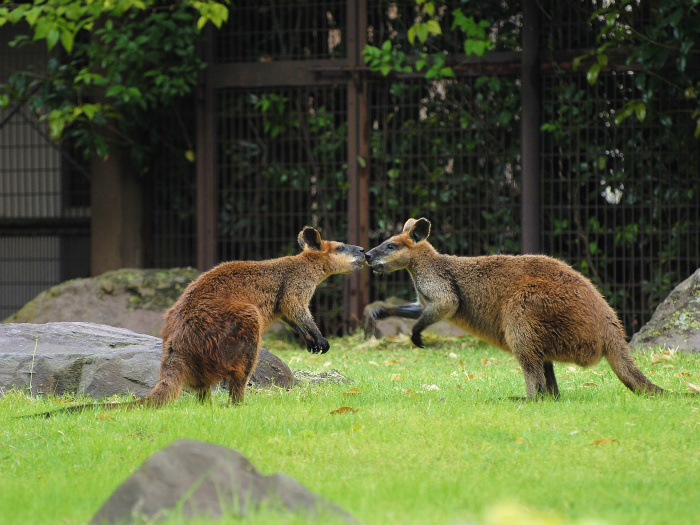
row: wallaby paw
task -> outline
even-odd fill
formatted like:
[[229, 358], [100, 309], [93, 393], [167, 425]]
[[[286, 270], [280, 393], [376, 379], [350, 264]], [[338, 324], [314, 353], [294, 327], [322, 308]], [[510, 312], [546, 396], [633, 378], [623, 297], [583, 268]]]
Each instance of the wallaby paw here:
[[373, 309], [370, 313], [370, 317], [374, 320], [380, 320], [389, 317], [389, 313], [385, 307], [380, 307]]

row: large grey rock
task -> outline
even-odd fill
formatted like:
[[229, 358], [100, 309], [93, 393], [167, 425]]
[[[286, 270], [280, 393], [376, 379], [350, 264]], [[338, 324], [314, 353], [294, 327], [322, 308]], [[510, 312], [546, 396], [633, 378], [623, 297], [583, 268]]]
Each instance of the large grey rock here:
[[[31, 394], [62, 394], [66, 392], [84, 393], [98, 399], [116, 394], [135, 394], [142, 397], [153, 388], [159, 377], [161, 349], [161, 339], [124, 329], [90, 323], [56, 323], [36, 324], [20, 323], [16, 324], [0, 324], [0, 390], [8, 390], [12, 388], [29, 389], [31, 384]], [[286, 363], [265, 349], [261, 349], [258, 365], [250, 381], [256, 386], [267, 387], [274, 385], [287, 388], [294, 386], [297, 381]]]
[[[371, 319], [370, 312], [374, 309], [381, 306], [396, 306], [410, 303], [407, 301], [393, 297], [389, 297], [384, 301], [376, 301], [364, 307], [362, 325], [365, 334], [365, 338], [376, 337], [378, 338], [396, 336], [401, 334], [412, 335], [412, 329], [417, 320], [395, 317], [391, 317], [380, 320]], [[427, 328], [423, 333], [438, 335], [456, 337], [466, 335], [466, 332], [446, 321], [441, 321]]]
[[30, 324], [0, 324], [0, 388], [7, 390], [13, 387], [28, 389], [31, 383], [31, 394], [61, 394], [68, 392], [79, 392], [88, 394], [95, 398], [101, 398], [115, 394], [126, 394], [132, 392], [140, 396], [149, 392], [158, 380], [161, 343], [159, 338], [136, 333], [126, 329], [88, 323], [64, 323]]
[[326, 523], [353, 523], [357, 521], [339, 506], [308, 490], [292, 478], [279, 474], [264, 476], [239, 452], [219, 445], [182, 440], [173, 443], [152, 456], [111, 495], [91, 521], [91, 525], [152, 523], [163, 519], [172, 513], [185, 519], [210, 518], [233, 518], [246, 516], [262, 508], [266, 512], [281, 512], [301, 515]]
[[687, 279], [677, 286], [657, 308], [653, 316], [633, 337], [630, 342], [631, 348], [667, 347], [689, 352], [700, 352], [700, 268]]

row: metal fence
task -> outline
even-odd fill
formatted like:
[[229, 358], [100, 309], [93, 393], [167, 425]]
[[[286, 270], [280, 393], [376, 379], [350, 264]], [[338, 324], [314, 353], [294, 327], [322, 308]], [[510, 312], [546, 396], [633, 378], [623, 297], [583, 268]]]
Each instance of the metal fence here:
[[[184, 143], [164, 145], [153, 164], [149, 196], [149, 264], [156, 266], [197, 266], [204, 270], [223, 260], [268, 258], [297, 252], [296, 235], [307, 224], [318, 226], [324, 236], [372, 247], [399, 230], [408, 217], [425, 216], [433, 222], [432, 242], [439, 251], [458, 255], [522, 252], [524, 217], [535, 217], [540, 231], [534, 232], [541, 251], [564, 259], [593, 279], [622, 317], [629, 336], [639, 328], [673, 287], [700, 266], [699, 223], [700, 151], [690, 129], [632, 122], [614, 125], [614, 110], [634, 95], [634, 74], [612, 68], [602, 72], [598, 84], [590, 87], [583, 73], [572, 71], [571, 60], [596, 41], [589, 17], [597, 3], [543, 1], [539, 37], [541, 82], [536, 93], [540, 108], [536, 127], [539, 205], [523, 198], [525, 139], [522, 118], [523, 81], [520, 49], [522, 14], [507, 3], [492, 3], [503, 12], [494, 35], [496, 50], [484, 60], [461, 60], [456, 79], [429, 81], [416, 74], [377, 75], [366, 68], [360, 53], [367, 41], [377, 46], [386, 39], [397, 39], [413, 19], [415, 2], [349, 0], [341, 2], [236, 2], [228, 28], [210, 35], [204, 49], [209, 64], [197, 96], [161, 117], [158, 126], [193, 130]], [[394, 295], [411, 299], [412, 286], [406, 272], [376, 279], [365, 273], [332, 278], [318, 290], [311, 307], [324, 333], [341, 334], [356, 327], [366, 302]], [[446, 25], [440, 46], [458, 53], [460, 44]], [[1, 255], [12, 266], [21, 255]], [[670, 112], [678, 102], [658, 100]], [[0, 190], [4, 199], [14, 188]]]
[[[17, 105], [0, 111], [0, 321], [10, 315], [43, 290], [64, 280], [89, 274], [89, 183], [84, 166], [74, 158], [69, 150], [59, 148], [49, 137], [48, 124], [38, 123], [27, 107]], [[46, 52], [36, 45], [12, 50], [7, 44], [14, 36], [14, 28], [4, 27], [0, 37], [0, 82], [4, 82], [14, 70], [46, 59]]]

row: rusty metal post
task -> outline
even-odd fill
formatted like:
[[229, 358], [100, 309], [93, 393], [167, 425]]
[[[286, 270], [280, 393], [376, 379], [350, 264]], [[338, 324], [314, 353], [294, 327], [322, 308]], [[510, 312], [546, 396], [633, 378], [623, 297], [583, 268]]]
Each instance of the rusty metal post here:
[[[196, 179], [197, 189], [197, 266], [202, 271], [206, 271], [216, 264], [216, 215], [217, 211], [215, 191], [216, 185], [215, 160], [216, 155], [215, 144], [215, 92], [212, 88], [207, 73], [201, 75], [197, 91], [197, 137], [196, 160], [197, 175]], [[213, 35], [211, 29], [207, 29], [203, 52], [206, 63], [211, 65], [212, 61]]]
[[[348, 242], [369, 249], [369, 191], [368, 176], [369, 154], [369, 134], [366, 79], [355, 69], [363, 63], [361, 52], [366, 42], [367, 28], [367, 0], [349, 0], [347, 4], [347, 16], [346, 37], [349, 67], [352, 73], [348, 83], [348, 157], [347, 161], [349, 182], [348, 205]], [[344, 298], [344, 325], [350, 329], [357, 327], [362, 317], [362, 312], [369, 299], [369, 271], [365, 268], [346, 279]]]
[[540, 133], [541, 68], [539, 48], [540, 26], [540, 12], [537, 0], [523, 0], [522, 52], [522, 72], [521, 76], [522, 92], [521, 98], [522, 110], [521, 129], [522, 189], [521, 212], [521, 253], [541, 253], [541, 158]]

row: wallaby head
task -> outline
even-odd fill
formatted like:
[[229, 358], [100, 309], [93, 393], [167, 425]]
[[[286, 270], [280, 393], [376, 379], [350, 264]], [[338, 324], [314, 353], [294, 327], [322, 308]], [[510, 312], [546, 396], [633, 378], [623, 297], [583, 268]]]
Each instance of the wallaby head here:
[[306, 227], [299, 233], [298, 240], [299, 244], [308, 256], [321, 261], [327, 274], [344, 274], [351, 273], [361, 268], [365, 259], [364, 248], [339, 242], [323, 240], [319, 232], [315, 229], [311, 227]]
[[431, 224], [426, 218], [415, 219], [411, 218], [405, 224], [401, 233], [390, 238], [371, 250], [366, 255], [366, 260], [375, 273], [388, 273], [409, 267], [414, 252], [430, 245], [426, 241], [430, 231]]

